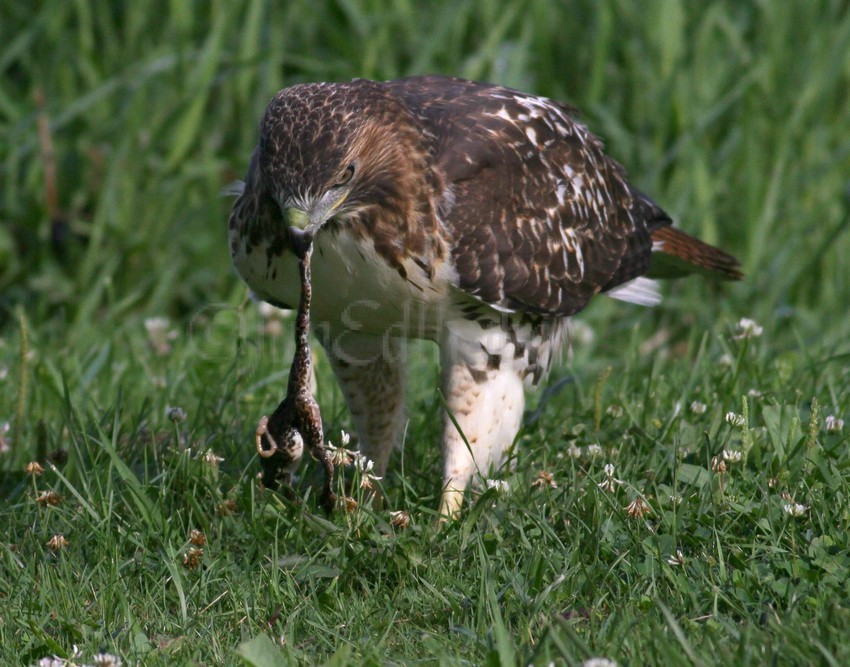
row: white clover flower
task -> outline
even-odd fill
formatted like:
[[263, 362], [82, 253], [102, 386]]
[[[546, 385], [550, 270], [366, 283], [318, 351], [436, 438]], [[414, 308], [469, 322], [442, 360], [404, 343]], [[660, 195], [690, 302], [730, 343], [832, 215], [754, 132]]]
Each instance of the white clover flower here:
[[204, 548], [195, 547], [191, 547], [184, 553], [183, 560], [183, 566], [189, 569], [195, 569], [200, 565], [201, 565], [204, 552]]
[[122, 667], [122, 662], [119, 657], [108, 653], [98, 653], [92, 658], [93, 662], [93, 667]]
[[618, 667], [618, 663], [611, 659], [604, 657], [593, 657], [586, 660], [582, 663], [582, 667]]
[[59, 656], [53, 656], [41, 658], [37, 664], [38, 667], [70, 667], [70, 663], [64, 659], [57, 657]]
[[338, 447], [335, 446], [329, 441], [326, 448], [330, 454], [331, 463], [336, 466], [348, 466], [360, 457], [360, 452], [349, 450], [342, 446]]
[[167, 406], [165, 410], [165, 414], [168, 419], [175, 423], [179, 423], [185, 421], [187, 418], [187, 413], [182, 407], [172, 406]]
[[365, 473], [370, 473], [374, 468], [374, 462], [358, 452], [355, 458], [355, 462], [357, 467], [360, 472]]
[[738, 332], [732, 337], [736, 340], [740, 340], [760, 337], [763, 332], [763, 328], [754, 320], [747, 318], [741, 318], [737, 324], [736, 331]]
[[202, 547], [206, 545], [207, 541], [206, 535], [200, 530], [192, 528], [189, 533], [188, 539], [191, 544]]
[[752, 388], [748, 390], [747, 395], [752, 398], [760, 398], [763, 396], [763, 392], [760, 391], [754, 388]]
[[273, 338], [280, 337], [283, 333], [283, 321], [292, 315], [292, 310], [281, 309], [265, 301], [259, 301], [258, 312], [263, 322], [263, 332]]
[[592, 458], [599, 456], [603, 454], [603, 450], [601, 446], [597, 444], [592, 444], [587, 446], [585, 452], [587, 456]]
[[727, 467], [725, 462], [721, 456], [713, 456], [710, 463], [712, 471], [717, 472], [723, 474], [727, 471]]
[[606, 414], [616, 419], [622, 417], [624, 410], [621, 405], [611, 405], [606, 408]]
[[355, 463], [361, 475], [360, 488], [370, 490], [373, 488], [373, 483], [382, 479], [382, 477], [373, 474], [374, 466], [374, 462], [370, 460], [358, 452], [355, 457]]
[[736, 413], [732, 411], [728, 411], [725, 416], [725, 421], [732, 426], [737, 427], [742, 427], [746, 425], [746, 420], [744, 416]]
[[148, 333], [149, 336], [155, 336], [162, 333], [164, 331], [168, 331], [168, 327], [171, 326], [171, 321], [166, 317], [147, 317], [145, 320], [145, 329]]
[[56, 551], [63, 549], [68, 546], [69, 542], [63, 535], [59, 534], [54, 534], [51, 538], [46, 544], [51, 550]]
[[488, 489], [493, 489], [500, 493], [506, 493], [510, 490], [510, 486], [509, 482], [505, 480], [487, 479], [486, 481], [486, 485]]
[[612, 479], [607, 478], [601, 482], [597, 484], [598, 487], [605, 491], [612, 493], [617, 489]]
[[798, 503], [790, 503], [783, 505], [783, 509], [785, 513], [792, 517], [800, 517], [805, 515], [809, 508], [806, 505]]
[[44, 473], [44, 469], [38, 461], [32, 461], [27, 463], [24, 470], [27, 475], [39, 476]]
[[741, 461], [742, 457], [742, 452], [738, 450], [729, 450], [723, 449], [722, 456], [724, 460], [730, 463], [736, 463]]
[[281, 309], [265, 301], [261, 301], [258, 307], [258, 311], [261, 317], [266, 320], [280, 320], [287, 316], [291, 311]]
[[341, 445], [338, 447], [334, 446], [332, 442], [328, 441], [327, 449], [330, 453], [330, 458], [333, 465], [340, 466], [346, 466], [356, 462], [360, 466], [360, 460], [365, 458], [359, 451], [346, 449], [350, 442], [350, 435], [345, 431], [341, 429], [340, 434]]
[[224, 458], [216, 455], [211, 449], [207, 449], [200, 458], [204, 462], [212, 467], [218, 469], [219, 463], [225, 460]]
[[681, 495], [677, 494], [672, 494], [668, 497], [673, 505], [680, 505], [683, 499]]
[[582, 453], [580, 448], [573, 443], [571, 443], [567, 450], [567, 455], [575, 459], [580, 458]]
[[580, 345], [589, 345], [595, 340], [595, 334], [592, 328], [583, 321], [572, 319], [570, 320], [569, 333], [571, 342], [574, 342]]
[[149, 342], [157, 354], [161, 356], [165, 356], [169, 354], [171, 350], [170, 340], [171, 341], [177, 338], [177, 331], [170, 329], [170, 320], [165, 317], [153, 317], [144, 319], [144, 324], [148, 337]]
[[0, 454], [8, 452], [10, 449], [8, 434], [11, 428], [9, 422], [0, 422]]
[[369, 473], [364, 473], [361, 478], [360, 485], [360, 489], [371, 490], [374, 488], [374, 482], [382, 480], [382, 477], [374, 475]]
[[647, 502], [640, 496], [636, 496], [632, 502], [625, 508], [624, 508], [629, 516], [639, 518], [643, 517], [644, 515], [652, 512], [651, 508]]
[[671, 555], [666, 562], [672, 566], [679, 566], [684, 564], [685, 560], [681, 549], [677, 549], [675, 555]]
[[0, 368], [0, 381], [4, 381], [8, 376], [9, 371], [7, 367], [3, 366], [1, 367]]
[[719, 365], [723, 367], [727, 367], [728, 368], [733, 366], [735, 361], [733, 356], [728, 353], [724, 353], [718, 360]]
[[35, 499], [37, 504], [41, 507], [55, 507], [61, 505], [63, 501], [63, 499], [61, 495], [55, 491], [51, 490], [46, 490], [41, 492], [39, 496]]
[[390, 511], [389, 515], [392, 525], [397, 528], [404, 529], [408, 527], [410, 523], [410, 515], [408, 511], [402, 510]]
[[603, 468], [605, 476], [605, 479], [601, 482], [597, 484], [598, 487], [606, 491], [613, 493], [616, 489], [617, 485], [621, 485], [625, 482], [614, 477], [615, 469], [614, 464], [608, 463]]
[[704, 414], [707, 410], [707, 404], [694, 400], [690, 405], [690, 411], [695, 414], [700, 415]]
[[40, 659], [38, 663], [37, 662], [38, 667], [65, 667], [67, 663], [65, 660], [60, 658], [56, 656], [51, 656], [49, 657], [45, 657]]
[[836, 433], [841, 432], [844, 426], [844, 420], [833, 415], [828, 415], [825, 420], [825, 425], [826, 431], [832, 433]]
[[553, 473], [544, 470], [539, 472], [532, 484], [532, 488], [541, 488], [548, 487], [557, 489], [558, 485], [554, 478]]

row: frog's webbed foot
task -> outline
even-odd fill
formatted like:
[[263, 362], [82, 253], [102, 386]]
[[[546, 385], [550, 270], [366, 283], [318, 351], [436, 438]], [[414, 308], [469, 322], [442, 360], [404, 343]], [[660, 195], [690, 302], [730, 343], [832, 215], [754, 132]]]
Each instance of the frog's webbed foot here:
[[285, 487], [289, 485], [293, 474], [297, 469], [303, 456], [304, 442], [300, 432], [290, 423], [292, 418], [285, 418], [289, 412], [285, 400], [271, 417], [263, 416], [258, 423], [255, 433], [256, 450], [261, 459], [262, 481], [265, 486], [272, 489], [277, 489], [280, 482], [284, 483]]
[[296, 411], [299, 416], [300, 431], [312, 457], [321, 464], [324, 472], [324, 483], [320, 501], [326, 512], [330, 514], [336, 506], [337, 497], [333, 490], [334, 470], [330, 455], [324, 444], [321, 417], [318, 404], [306, 388], [298, 396]]

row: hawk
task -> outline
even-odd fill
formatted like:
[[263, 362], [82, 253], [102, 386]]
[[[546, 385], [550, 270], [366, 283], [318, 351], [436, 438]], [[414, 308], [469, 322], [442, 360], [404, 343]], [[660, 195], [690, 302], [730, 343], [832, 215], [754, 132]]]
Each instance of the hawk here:
[[404, 340], [412, 338], [434, 340], [440, 348], [442, 390], [447, 408], [442, 435], [443, 481], [440, 514], [455, 517], [471, 478], [499, 466], [519, 431], [524, 405], [524, 384], [538, 384], [566, 339], [569, 319], [598, 294], [649, 306], [660, 301], [654, 278], [706, 273], [729, 279], [741, 278], [737, 259], [677, 229], [662, 208], [628, 182], [623, 168], [604, 153], [602, 144], [564, 103], [502, 87], [441, 76], [420, 76], [385, 82], [356, 79], [348, 83], [301, 83], [278, 92], [267, 107], [241, 194], [235, 202], [229, 222], [229, 242], [235, 269], [260, 299], [287, 309], [298, 304], [300, 284], [294, 241], [299, 229], [313, 233], [313, 323], [348, 404], [363, 454], [375, 462], [376, 473], [382, 475], [404, 430]]

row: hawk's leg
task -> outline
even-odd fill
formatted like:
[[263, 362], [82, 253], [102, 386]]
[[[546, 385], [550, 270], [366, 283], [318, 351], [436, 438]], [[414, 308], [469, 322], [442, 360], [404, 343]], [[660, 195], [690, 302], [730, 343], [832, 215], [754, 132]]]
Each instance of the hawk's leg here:
[[405, 423], [404, 406], [404, 373], [405, 365], [404, 352], [398, 339], [390, 336], [370, 335], [353, 332], [332, 333], [322, 336], [322, 341], [350, 411], [359, 439], [359, 450], [366, 457], [374, 462], [376, 475], [384, 476], [393, 447], [400, 444]]
[[495, 355], [483, 340], [465, 340], [449, 333], [441, 346], [442, 370], [442, 390], [449, 410], [444, 422], [443, 445], [444, 475], [440, 507], [441, 517], [456, 518], [462, 505], [464, 491], [475, 474], [486, 475], [503, 463], [505, 453], [512, 444], [520, 427], [524, 405], [523, 376], [515, 366], [512, 345]]

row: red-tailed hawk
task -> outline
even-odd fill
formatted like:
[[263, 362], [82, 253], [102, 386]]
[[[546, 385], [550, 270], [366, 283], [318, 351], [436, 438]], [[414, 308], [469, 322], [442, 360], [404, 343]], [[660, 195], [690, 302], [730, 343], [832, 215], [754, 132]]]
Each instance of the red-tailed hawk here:
[[441, 514], [456, 515], [471, 477], [499, 465], [519, 430], [524, 404], [524, 382], [537, 383], [564, 341], [569, 319], [599, 293], [648, 306], [660, 300], [652, 277], [706, 272], [733, 279], [741, 278], [736, 259], [672, 227], [670, 219], [654, 202], [627, 182], [622, 166], [604, 154], [601, 142], [561, 103], [506, 88], [452, 78], [427, 76], [380, 83], [366, 80], [296, 85], [278, 92], [267, 108], [244, 187], [230, 217], [230, 247], [236, 270], [261, 299], [286, 308], [297, 305], [300, 286], [290, 227], [313, 231], [313, 322], [350, 408], [362, 450], [382, 475], [403, 430], [404, 338], [435, 340], [441, 348], [442, 388], [452, 418], [445, 418], [442, 444], [444, 467]]

